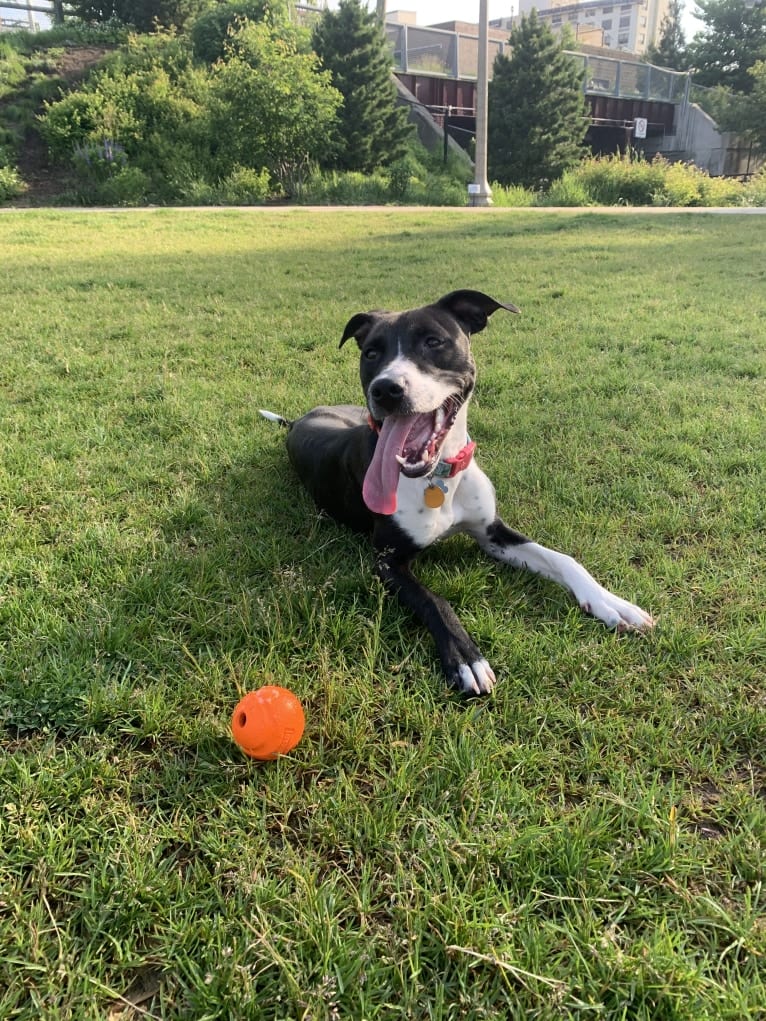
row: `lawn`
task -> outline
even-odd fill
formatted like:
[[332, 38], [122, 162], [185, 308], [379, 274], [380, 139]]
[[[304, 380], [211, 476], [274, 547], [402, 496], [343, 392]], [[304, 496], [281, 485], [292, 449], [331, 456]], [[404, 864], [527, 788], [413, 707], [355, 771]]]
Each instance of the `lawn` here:
[[[766, 830], [766, 567], [766, 218], [756, 216], [550, 212], [148, 210], [112, 213], [25, 211], [0, 214], [4, 277], [0, 301], [0, 1017], [28, 1021], [126, 1021], [133, 1018], [337, 1021], [372, 1019], [590, 1018], [695, 1021], [763, 1019], [766, 1000], [764, 857]], [[456, 287], [474, 287], [521, 306], [522, 316], [496, 316], [474, 343], [480, 373], [470, 428], [508, 524], [583, 561], [602, 583], [658, 616], [650, 637], [616, 636], [581, 613], [560, 588], [485, 560], [467, 539], [454, 538], [421, 557], [418, 575], [452, 601], [500, 678], [491, 698], [467, 700], [444, 689], [430, 640], [379, 589], [365, 542], [317, 516], [286, 461], [283, 432], [257, 415], [260, 406], [294, 417], [315, 404], [359, 400], [355, 345], [337, 346], [345, 322], [355, 311], [421, 305]], [[294, 753], [268, 765], [246, 760], [229, 738], [229, 717], [240, 694], [268, 682], [290, 686], [306, 707], [307, 731]]]

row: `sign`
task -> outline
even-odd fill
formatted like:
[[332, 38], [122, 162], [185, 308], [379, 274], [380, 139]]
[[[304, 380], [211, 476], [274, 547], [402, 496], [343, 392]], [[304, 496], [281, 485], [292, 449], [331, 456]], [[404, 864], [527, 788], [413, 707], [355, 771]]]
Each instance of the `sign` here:
[[647, 118], [634, 118], [634, 138], [645, 139], [647, 134]]

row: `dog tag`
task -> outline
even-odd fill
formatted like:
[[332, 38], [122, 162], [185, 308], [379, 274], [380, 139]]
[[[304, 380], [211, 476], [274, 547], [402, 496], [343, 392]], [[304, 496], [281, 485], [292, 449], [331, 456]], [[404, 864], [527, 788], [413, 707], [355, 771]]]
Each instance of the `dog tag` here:
[[444, 503], [445, 497], [445, 491], [438, 485], [431, 484], [424, 490], [424, 502], [426, 506], [432, 509], [439, 508]]

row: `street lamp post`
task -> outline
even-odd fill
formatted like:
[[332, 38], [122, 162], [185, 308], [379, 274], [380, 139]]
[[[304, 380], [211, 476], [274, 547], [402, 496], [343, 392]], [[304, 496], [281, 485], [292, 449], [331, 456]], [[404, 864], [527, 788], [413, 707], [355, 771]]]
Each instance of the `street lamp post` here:
[[488, 0], [480, 0], [479, 13], [478, 60], [476, 94], [476, 143], [474, 183], [470, 188], [472, 206], [488, 206], [492, 204], [491, 190], [487, 180], [487, 117], [488, 95]]

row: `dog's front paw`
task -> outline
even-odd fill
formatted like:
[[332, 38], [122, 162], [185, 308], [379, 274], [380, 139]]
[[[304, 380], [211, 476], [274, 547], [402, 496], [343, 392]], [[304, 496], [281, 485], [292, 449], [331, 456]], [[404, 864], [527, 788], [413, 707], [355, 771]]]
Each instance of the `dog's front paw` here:
[[454, 687], [469, 695], [485, 695], [491, 693], [496, 682], [496, 677], [488, 662], [484, 658], [480, 658], [471, 663], [461, 663], [452, 674], [450, 678]]
[[620, 633], [628, 631], [644, 632], [653, 628], [656, 622], [652, 616], [637, 606], [619, 597], [599, 585], [596, 590], [580, 603], [581, 607], [584, 611], [600, 620], [608, 627]]

